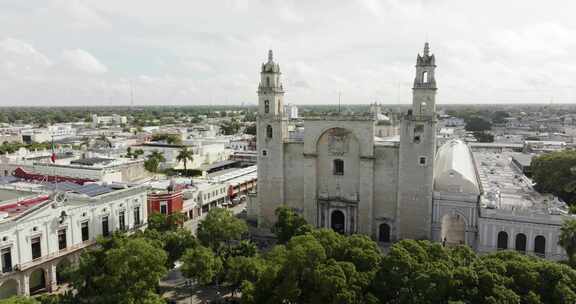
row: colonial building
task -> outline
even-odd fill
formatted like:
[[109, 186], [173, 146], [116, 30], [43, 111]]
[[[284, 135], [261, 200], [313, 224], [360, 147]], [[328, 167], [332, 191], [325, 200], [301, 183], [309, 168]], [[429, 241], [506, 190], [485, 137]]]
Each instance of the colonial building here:
[[7, 298], [14, 295], [27, 295], [47, 291], [55, 291], [62, 282], [62, 272], [71, 264], [77, 261], [82, 250], [95, 244], [97, 237], [110, 235], [114, 231], [127, 232], [143, 228], [147, 221], [146, 188], [141, 186], [127, 187], [94, 184], [80, 185], [68, 182], [64, 182], [57, 185], [49, 183], [39, 184], [26, 183], [14, 177], [2, 177], [0, 181], [0, 299]]
[[[556, 200], [541, 199], [528, 182], [517, 179], [517, 191], [511, 196], [504, 195], [506, 184], [492, 180], [493, 176], [484, 176], [482, 172], [515, 173], [508, 157], [503, 155], [499, 161], [489, 161], [494, 155], [489, 153], [480, 155], [484, 161], [477, 161], [467, 145], [460, 141], [449, 141], [438, 150], [436, 144], [436, 98], [435, 58], [426, 42], [422, 55], [417, 55], [412, 108], [401, 115], [399, 125], [392, 125], [391, 129], [399, 132], [383, 134], [378, 130], [380, 115], [343, 115], [303, 119], [303, 127], [293, 128], [284, 108], [284, 91], [279, 64], [275, 62], [271, 51], [261, 69], [258, 91], [259, 102], [257, 127], [258, 173], [258, 188], [256, 208], [249, 208], [261, 228], [269, 228], [275, 220], [275, 209], [284, 204], [301, 213], [308, 222], [318, 227], [330, 228], [345, 234], [359, 233], [366, 234], [383, 243], [406, 238], [415, 239], [431, 239], [450, 244], [467, 244], [480, 251], [490, 251], [499, 248], [514, 248], [559, 259], [564, 253], [557, 245], [557, 237], [562, 218], [567, 216], [566, 205]], [[496, 164], [499, 168], [485, 169]]]

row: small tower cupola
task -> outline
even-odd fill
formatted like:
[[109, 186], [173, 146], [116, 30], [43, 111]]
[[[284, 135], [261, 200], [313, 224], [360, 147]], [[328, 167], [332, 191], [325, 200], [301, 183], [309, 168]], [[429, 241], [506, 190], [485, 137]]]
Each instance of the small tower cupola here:
[[260, 109], [259, 114], [265, 116], [283, 116], [284, 112], [283, 96], [284, 92], [282, 83], [281, 82], [281, 74], [279, 64], [274, 61], [273, 53], [270, 49], [268, 52], [268, 61], [262, 64], [261, 73], [261, 77], [258, 90]]
[[416, 76], [414, 82], [414, 89], [421, 88], [432, 89], [436, 89], [436, 83], [434, 75], [435, 66], [435, 58], [433, 54], [430, 54], [430, 49], [429, 44], [427, 41], [424, 46], [423, 55], [418, 54], [417, 57], [416, 72], [417, 70]]

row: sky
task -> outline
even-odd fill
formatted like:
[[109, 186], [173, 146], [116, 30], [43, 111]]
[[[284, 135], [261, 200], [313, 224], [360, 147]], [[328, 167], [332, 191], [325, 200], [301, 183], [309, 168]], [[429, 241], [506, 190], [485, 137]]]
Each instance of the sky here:
[[540, 103], [576, 103], [576, 20], [573, 16], [575, 1], [500, 0], [220, 0], [0, 0], [0, 106], [91, 106], [138, 105], [231, 105], [256, 103], [260, 66], [271, 48], [281, 68], [287, 104], [336, 104], [340, 95], [343, 104], [366, 104], [374, 102], [385, 104], [410, 104], [416, 57], [427, 40], [436, 58], [437, 104]]

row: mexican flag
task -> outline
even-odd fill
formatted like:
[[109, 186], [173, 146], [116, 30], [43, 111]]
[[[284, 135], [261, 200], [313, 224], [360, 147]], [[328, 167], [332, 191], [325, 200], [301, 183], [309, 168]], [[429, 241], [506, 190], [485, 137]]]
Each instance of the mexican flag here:
[[54, 163], [55, 163], [56, 158], [55, 147], [53, 139], [52, 138], [51, 149], [52, 153], [50, 158], [53, 164]]

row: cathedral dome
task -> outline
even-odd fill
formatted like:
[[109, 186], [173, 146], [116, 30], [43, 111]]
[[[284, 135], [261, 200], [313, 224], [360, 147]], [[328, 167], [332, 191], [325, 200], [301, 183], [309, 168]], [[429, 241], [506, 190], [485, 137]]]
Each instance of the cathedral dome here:
[[444, 144], [437, 152], [434, 167], [434, 190], [448, 192], [459, 192], [476, 194], [480, 194], [479, 186], [474, 163], [471, 153], [467, 145], [463, 142], [459, 140], [452, 140]]

